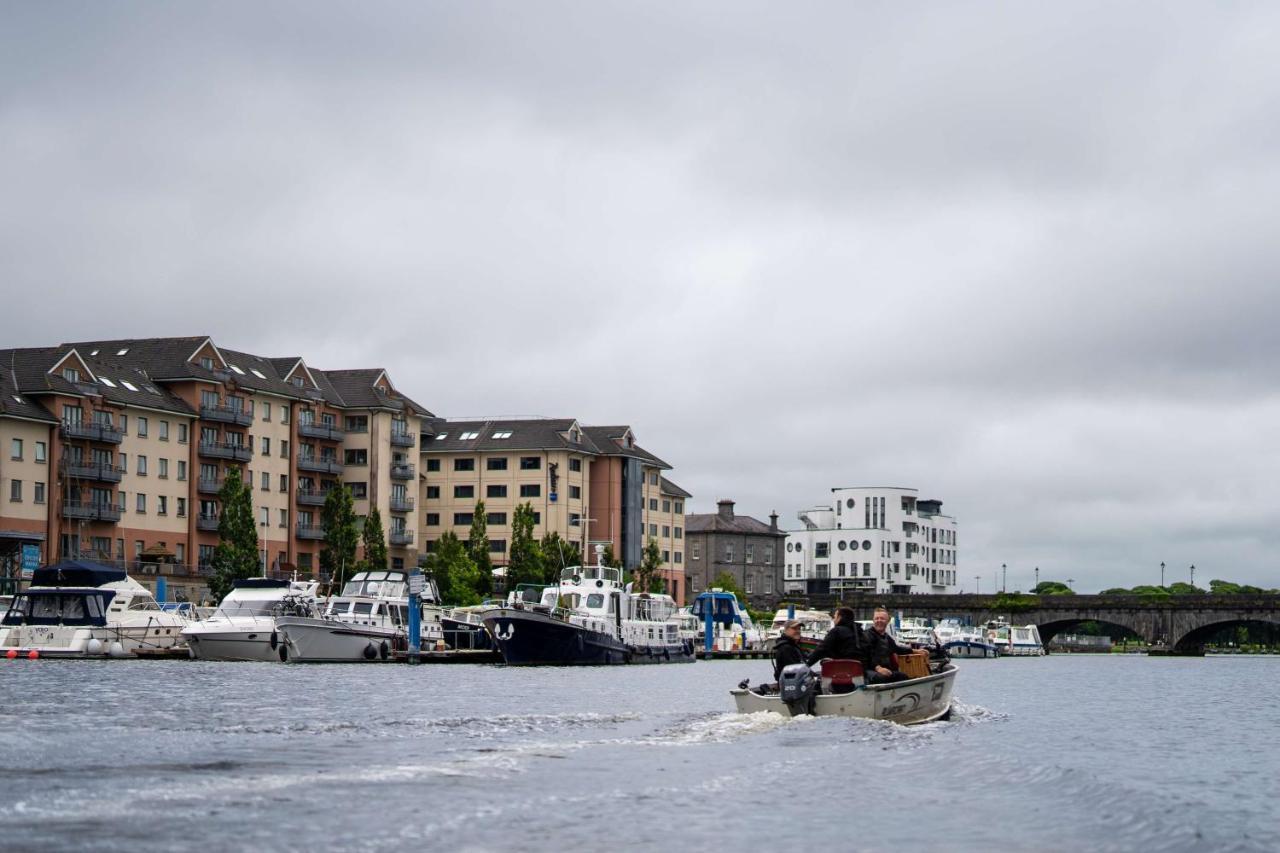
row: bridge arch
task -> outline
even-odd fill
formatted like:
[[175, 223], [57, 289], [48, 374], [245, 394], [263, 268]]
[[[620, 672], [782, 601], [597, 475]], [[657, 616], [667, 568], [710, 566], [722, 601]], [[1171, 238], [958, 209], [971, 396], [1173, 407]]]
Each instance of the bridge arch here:
[[1230, 618], [1220, 618], [1208, 621], [1183, 633], [1173, 644], [1174, 648], [1181, 651], [1193, 650], [1202, 647], [1216, 634], [1227, 628], [1238, 627], [1268, 627], [1280, 634], [1280, 614], [1264, 613], [1254, 613], [1243, 616]]
[[1069, 617], [1060, 615], [1048, 618], [1043, 621], [1035, 621], [1043, 644], [1047, 646], [1057, 634], [1067, 632], [1082, 624], [1090, 622], [1113, 628], [1118, 628], [1149, 641], [1144, 631], [1144, 627], [1133, 620], [1127, 620], [1123, 614], [1108, 614], [1105, 618], [1090, 613], [1087, 618], [1078, 616]]

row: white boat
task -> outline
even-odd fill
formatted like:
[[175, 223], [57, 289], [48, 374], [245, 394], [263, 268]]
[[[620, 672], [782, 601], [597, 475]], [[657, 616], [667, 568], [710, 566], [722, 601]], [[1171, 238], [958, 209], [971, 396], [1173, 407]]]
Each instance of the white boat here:
[[706, 618], [710, 610], [713, 634], [712, 648], [720, 651], [765, 649], [773, 644], [770, 640], [766, 640], [764, 632], [757, 628], [746, 608], [742, 606], [734, 593], [713, 588], [698, 595], [687, 609], [688, 615], [695, 620], [691, 623], [681, 614], [682, 634], [690, 624], [694, 625], [694, 639], [697, 648], [705, 648]]
[[[329, 599], [322, 617], [284, 616], [275, 620], [280, 642], [279, 660], [297, 662], [353, 662], [390, 660], [394, 652], [407, 650], [408, 607], [408, 573], [401, 570], [358, 572], [344, 586], [340, 594]], [[434, 582], [427, 580], [420, 604], [420, 643], [424, 650], [433, 648], [443, 637], [440, 621], [442, 610], [435, 604], [439, 601]]]
[[947, 619], [933, 629], [948, 656], [955, 658], [994, 658], [999, 656], [999, 648], [987, 638], [983, 630], [977, 626], [965, 625], [954, 619]]
[[935, 632], [934, 628], [927, 620], [916, 617], [899, 617], [892, 634], [899, 642], [933, 648], [941, 645], [939, 638]]
[[1037, 627], [1033, 624], [1022, 626], [1014, 626], [1000, 620], [987, 623], [986, 637], [995, 644], [1002, 656], [1043, 656], [1045, 652]]
[[[944, 718], [950, 710], [951, 696], [957, 669], [949, 662], [928, 676], [907, 681], [876, 685], [863, 685], [848, 693], [818, 695], [814, 700], [814, 716], [837, 716], [890, 721], [904, 725], [926, 723]], [[794, 714], [777, 692], [770, 692], [762, 685], [754, 688], [740, 687], [731, 691], [739, 713], [771, 712], [790, 717]]]
[[263, 577], [235, 581], [232, 591], [225, 597], [216, 611], [207, 618], [190, 623], [182, 630], [192, 656], [197, 659], [219, 661], [255, 661], [270, 662], [279, 660], [280, 638], [276, 628], [276, 619], [285, 616], [316, 616], [318, 582], [277, 580]]
[[[780, 635], [785, 624], [792, 618], [802, 621], [800, 645], [805, 653], [814, 651], [834, 625], [831, 615], [823, 611], [809, 610], [795, 610], [792, 616], [788, 614], [792, 612], [786, 607], [777, 611], [765, 638], [768, 645]], [[868, 621], [864, 626], [870, 626]]]
[[0, 653], [28, 657], [32, 651], [41, 657], [80, 658], [129, 657], [139, 650], [171, 649], [183, 644], [182, 629], [189, 623], [180, 613], [161, 610], [152, 593], [121, 570], [91, 562], [70, 561], [35, 569], [30, 587], [16, 595], [0, 622]]

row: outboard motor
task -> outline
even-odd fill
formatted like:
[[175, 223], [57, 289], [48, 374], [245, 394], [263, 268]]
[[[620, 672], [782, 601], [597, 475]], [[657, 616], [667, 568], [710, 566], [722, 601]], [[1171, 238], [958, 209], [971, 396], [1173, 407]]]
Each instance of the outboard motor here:
[[813, 714], [818, 685], [818, 680], [808, 666], [802, 663], [788, 665], [781, 670], [778, 684], [780, 697], [787, 706], [792, 715]]

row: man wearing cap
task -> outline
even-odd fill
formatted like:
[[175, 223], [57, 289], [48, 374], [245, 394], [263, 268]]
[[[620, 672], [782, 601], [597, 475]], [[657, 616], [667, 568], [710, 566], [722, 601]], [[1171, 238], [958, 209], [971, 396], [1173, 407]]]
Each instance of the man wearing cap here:
[[804, 655], [799, 645], [802, 624], [801, 620], [790, 620], [785, 625], [775, 642], [772, 652], [772, 657], [774, 665], [774, 681], [780, 680], [782, 669], [789, 665], [805, 663]]

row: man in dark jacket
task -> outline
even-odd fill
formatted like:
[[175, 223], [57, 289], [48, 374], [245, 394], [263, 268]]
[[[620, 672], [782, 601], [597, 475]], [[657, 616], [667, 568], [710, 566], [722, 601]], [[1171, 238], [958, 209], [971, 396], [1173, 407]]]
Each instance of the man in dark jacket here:
[[811, 666], [824, 658], [864, 660], [862, 631], [855, 618], [853, 610], [848, 607], [839, 607], [834, 615], [834, 624], [817, 648], [809, 656], [806, 662]]
[[910, 654], [915, 650], [908, 646], [901, 646], [887, 631], [889, 616], [888, 611], [882, 607], [877, 607], [874, 613], [872, 629], [863, 633], [866, 645], [865, 678], [868, 684], [886, 683], [909, 680], [910, 676], [893, 667], [893, 654]]
[[789, 665], [805, 663], [804, 655], [799, 645], [802, 623], [799, 619], [787, 622], [779, 636], [776, 640], [772, 652], [772, 656], [774, 667], [774, 681], [780, 680], [782, 669]]

